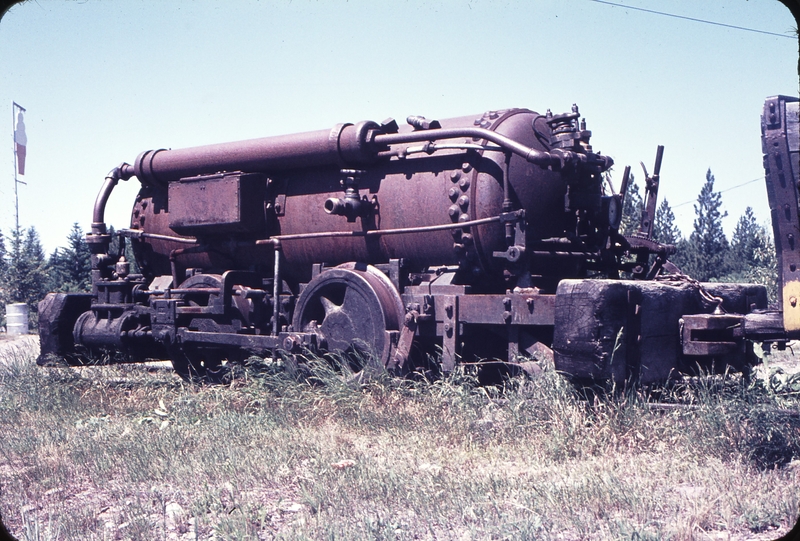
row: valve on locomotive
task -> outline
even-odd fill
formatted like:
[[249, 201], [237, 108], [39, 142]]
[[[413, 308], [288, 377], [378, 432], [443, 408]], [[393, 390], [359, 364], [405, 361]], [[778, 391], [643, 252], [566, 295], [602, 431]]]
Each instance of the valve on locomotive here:
[[343, 179], [339, 182], [345, 193], [343, 198], [328, 198], [324, 204], [324, 209], [327, 214], [345, 216], [350, 223], [355, 222], [358, 217], [365, 218], [371, 215], [374, 211], [377, 204], [377, 198], [369, 201], [365, 195], [362, 199], [359, 193], [359, 177], [366, 171], [351, 169], [342, 169], [341, 172]]

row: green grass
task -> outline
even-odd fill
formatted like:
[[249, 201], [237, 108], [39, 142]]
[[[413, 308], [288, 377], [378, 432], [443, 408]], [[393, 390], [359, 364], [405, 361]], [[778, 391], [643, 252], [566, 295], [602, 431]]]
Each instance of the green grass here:
[[184, 383], [167, 369], [139, 366], [76, 368], [38, 368], [30, 355], [18, 354], [0, 367], [0, 514], [20, 540], [81, 539], [701, 539], [772, 539], [793, 524], [800, 510], [800, 400], [790, 377], [767, 371], [749, 383], [736, 376], [689, 379], [665, 389], [641, 389], [610, 396], [584, 394], [551, 369], [535, 380], [511, 379], [502, 387], [481, 387], [463, 370], [444, 380], [415, 382], [380, 377], [362, 381], [317, 359], [303, 366], [255, 361], [224, 386], [195, 386]]

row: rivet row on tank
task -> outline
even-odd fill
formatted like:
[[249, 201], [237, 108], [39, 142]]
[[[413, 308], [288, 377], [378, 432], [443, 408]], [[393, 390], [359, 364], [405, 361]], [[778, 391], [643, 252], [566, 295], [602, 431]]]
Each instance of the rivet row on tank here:
[[472, 170], [472, 166], [470, 163], [466, 162], [465, 161], [462, 165], [462, 171], [466, 173], [468, 173]]
[[451, 200], [454, 201], [459, 197], [459, 192], [457, 188], [453, 187], [451, 187], [448, 192], [448, 195]]
[[463, 213], [459, 216], [458, 221], [461, 222], [466, 222], [470, 220], [469, 214]]
[[459, 218], [460, 208], [456, 205], [451, 205], [448, 211], [451, 218], [455, 220], [455, 219]]
[[461, 208], [465, 210], [468, 208], [469, 204], [469, 197], [466, 195], [462, 195], [462, 196], [458, 198], [458, 204]]
[[472, 234], [468, 233], [463, 233], [461, 236], [461, 241], [466, 245], [472, 245], [473, 241], [473, 237]]
[[461, 177], [461, 172], [457, 170], [455, 170], [451, 172], [450, 177], [453, 182], [458, 182], [458, 181]]
[[460, 180], [459, 185], [461, 189], [465, 191], [469, 188], [470, 182], [468, 177], [465, 177]]

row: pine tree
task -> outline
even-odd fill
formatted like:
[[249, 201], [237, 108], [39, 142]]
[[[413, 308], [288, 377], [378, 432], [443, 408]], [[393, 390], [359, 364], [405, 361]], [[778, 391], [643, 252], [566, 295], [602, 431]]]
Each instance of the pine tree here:
[[634, 179], [631, 173], [624, 197], [621, 222], [620, 223], [619, 232], [624, 235], [631, 235], [638, 231], [640, 224], [643, 199], [639, 191], [639, 188]]
[[12, 232], [10, 259], [7, 272], [7, 280], [8, 302], [23, 302], [28, 304], [30, 310], [29, 321], [34, 328], [37, 323], [38, 317], [37, 310], [39, 301], [46, 295], [49, 284], [48, 270], [43, 249], [37, 232], [34, 227], [30, 227], [24, 236], [18, 227]]
[[762, 232], [763, 229], [757, 222], [751, 207], [747, 207], [744, 215], [742, 215], [738, 221], [731, 240], [730, 261], [730, 266], [732, 271], [745, 271], [756, 263], [756, 254], [759, 250], [764, 248], [764, 240]]
[[5, 238], [0, 230], [0, 284], [7, 270], [7, 253], [5, 243]]
[[23, 241], [22, 234], [19, 228], [12, 229], [10, 241], [10, 250], [8, 254], [8, 262], [5, 275], [5, 282], [6, 302], [12, 303], [21, 302], [21, 296], [19, 284], [25, 272], [25, 267], [22, 261], [22, 249]]
[[653, 239], [657, 242], [664, 244], [677, 245], [682, 237], [681, 233], [675, 222], [675, 216], [667, 200], [663, 199], [656, 212], [653, 230]]
[[706, 175], [706, 181], [694, 206], [696, 217], [694, 221], [694, 229], [687, 243], [685, 253], [680, 258], [683, 272], [701, 281], [706, 281], [718, 278], [728, 273], [728, 259], [729, 244], [722, 227], [722, 220], [728, 213], [721, 211], [722, 202], [720, 192], [714, 192], [714, 176], [709, 168]]
[[769, 230], [757, 223], [752, 207], [748, 207], [740, 218], [732, 236], [728, 265], [728, 274], [722, 277], [721, 281], [756, 283], [766, 286], [770, 300], [774, 302], [777, 298], [777, 258]]
[[83, 232], [78, 223], [74, 223], [67, 237], [68, 243], [68, 248], [57, 248], [50, 257], [49, 264], [52, 276], [51, 289], [62, 292], [80, 292], [89, 291], [91, 286], [91, 254]]
[[38, 232], [34, 227], [30, 227], [26, 233], [25, 240], [23, 246], [23, 256], [29, 267], [29, 273], [25, 282], [27, 291], [25, 301], [34, 305], [44, 298], [48, 291], [49, 287], [48, 272], [45, 255]]

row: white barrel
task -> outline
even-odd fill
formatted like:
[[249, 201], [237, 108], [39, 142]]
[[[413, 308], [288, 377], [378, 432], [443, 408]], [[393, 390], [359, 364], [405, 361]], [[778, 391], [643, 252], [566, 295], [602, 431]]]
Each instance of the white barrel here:
[[28, 334], [28, 321], [29, 309], [27, 303], [15, 303], [13, 304], [7, 304], [6, 307], [7, 334], [10, 336], [15, 335], [23, 335]]

